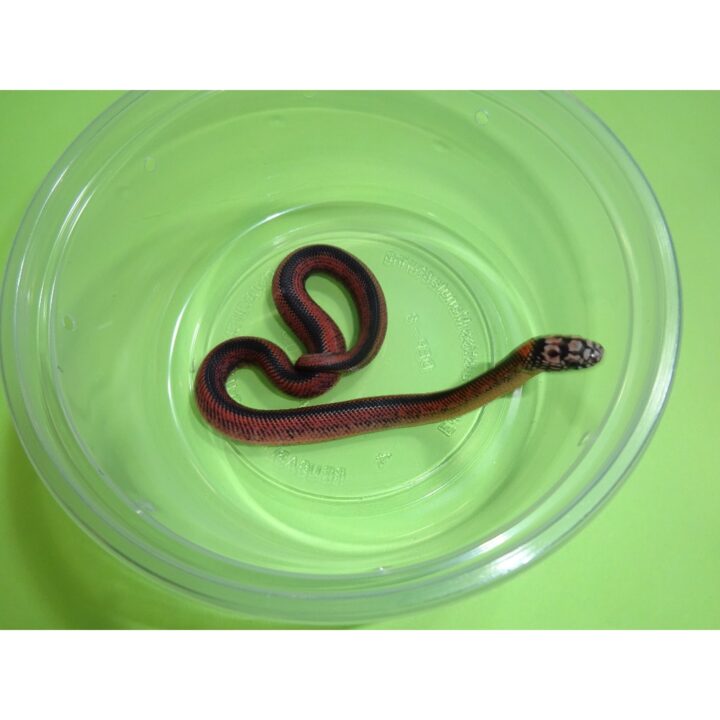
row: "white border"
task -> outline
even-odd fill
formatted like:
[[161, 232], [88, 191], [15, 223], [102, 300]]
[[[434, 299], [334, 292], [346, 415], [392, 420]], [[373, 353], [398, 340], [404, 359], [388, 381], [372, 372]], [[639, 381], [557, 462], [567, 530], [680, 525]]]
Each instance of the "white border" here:
[[158, 717], [343, 718], [376, 718], [537, 717], [598, 719], [617, 718], [710, 717], [717, 709], [716, 695], [718, 634], [697, 632], [381, 632], [377, 631], [135, 632], [7, 632], [1, 637], [0, 672], [4, 684], [0, 702], [5, 717], [141, 718]]
[[470, 89], [717, 88], [717, 23], [710, 3], [688, 0], [681, 5], [610, 0], [593, 4], [564, 0], [468, 3], [452, 0], [436, 3], [366, 0], [362, 3], [310, 0], [300, 3], [279, 2], [245, 3], [216, 0], [171, 3], [131, 0], [110, 5], [82, 0], [12, 3], [3, 9], [0, 39], [0, 87], [56, 89], [263, 88], [359, 88], [382, 89], [444, 88]]

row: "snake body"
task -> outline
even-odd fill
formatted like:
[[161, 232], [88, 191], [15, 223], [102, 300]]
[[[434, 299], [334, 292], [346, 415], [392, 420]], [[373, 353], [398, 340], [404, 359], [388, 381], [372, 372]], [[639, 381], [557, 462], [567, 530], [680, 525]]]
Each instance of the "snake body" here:
[[[238, 367], [252, 365], [259, 367], [280, 390], [293, 397], [310, 398], [319, 396], [335, 385], [343, 374], [360, 369], [376, 356], [385, 337], [387, 317], [384, 295], [373, 273], [356, 257], [338, 248], [324, 245], [311, 245], [291, 253], [276, 270], [272, 284], [273, 299], [282, 318], [308, 350], [294, 364], [280, 347], [264, 338], [238, 337], [224, 341], [208, 353], [197, 372], [195, 384], [196, 402], [202, 416], [221, 433], [245, 443], [269, 445], [301, 444], [329, 440], [386, 429], [437, 422], [464, 414], [510, 392], [541, 372], [588, 368], [600, 361], [604, 351], [600, 344], [576, 336], [543, 336], [526, 341], [488, 371], [459, 386], [431, 393], [386, 395], [312, 406], [274, 410], [253, 409], [236, 402], [228, 393], [226, 384], [230, 374]], [[347, 288], [357, 308], [360, 327], [359, 337], [351, 349], [347, 349], [344, 337], [334, 321], [310, 296], [305, 288], [306, 279], [313, 273], [323, 273], [335, 278]]]

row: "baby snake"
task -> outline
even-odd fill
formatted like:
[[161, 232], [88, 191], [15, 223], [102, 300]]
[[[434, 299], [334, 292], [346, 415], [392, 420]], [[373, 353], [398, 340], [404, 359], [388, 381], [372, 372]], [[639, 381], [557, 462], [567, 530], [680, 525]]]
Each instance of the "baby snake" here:
[[[604, 351], [602, 345], [576, 336], [544, 336], [527, 340], [492, 368], [471, 380], [453, 388], [422, 394], [385, 395], [312, 406], [275, 410], [254, 409], [240, 404], [230, 397], [226, 385], [229, 375], [240, 366], [257, 365], [282, 392], [298, 398], [317, 397], [333, 387], [344, 373], [360, 369], [372, 360], [379, 351], [386, 332], [387, 316], [384, 295], [373, 273], [356, 257], [338, 248], [324, 245], [312, 245], [293, 252], [280, 264], [273, 278], [272, 294], [279, 313], [307, 350], [294, 364], [280, 347], [264, 338], [238, 337], [224, 341], [208, 353], [196, 374], [195, 394], [198, 407], [204, 418], [221, 433], [246, 443], [269, 445], [299, 444], [330, 440], [386, 429], [432, 423], [464, 414], [510, 392], [541, 372], [588, 368], [602, 360]], [[345, 286], [356, 304], [360, 323], [359, 337], [353, 347], [348, 350], [343, 336], [333, 319], [306, 293], [305, 282], [312, 273], [329, 274]]]

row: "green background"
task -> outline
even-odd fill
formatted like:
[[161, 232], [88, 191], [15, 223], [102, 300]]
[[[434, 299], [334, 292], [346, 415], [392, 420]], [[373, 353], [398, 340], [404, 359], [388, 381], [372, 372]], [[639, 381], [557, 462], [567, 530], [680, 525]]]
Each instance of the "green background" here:
[[[577, 95], [605, 121], [632, 153], [656, 192], [674, 238], [683, 286], [684, 326], [679, 365], [669, 404], [650, 446], [621, 489], [581, 532], [551, 555], [515, 577], [480, 594], [444, 606], [367, 626], [382, 628], [720, 628], [720, 433], [720, 400], [716, 375], [719, 356], [720, 262], [720, 93], [654, 92], [582, 92]], [[17, 438], [3, 396], [0, 409], [0, 628], [216, 628], [269, 627], [179, 596], [131, 570], [85, 535], [53, 500], [27, 460]], [[4, 264], [23, 213], [39, 183], [61, 153], [86, 124], [120, 95], [114, 92], [6, 93], [0, 93], [0, 260]]]

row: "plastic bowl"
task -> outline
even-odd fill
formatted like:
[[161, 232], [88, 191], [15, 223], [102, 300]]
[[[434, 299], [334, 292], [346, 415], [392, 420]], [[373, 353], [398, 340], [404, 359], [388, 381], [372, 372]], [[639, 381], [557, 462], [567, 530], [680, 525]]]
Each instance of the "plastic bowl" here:
[[[248, 92], [131, 94], [118, 101], [83, 132], [50, 173], [27, 211], [9, 262], [2, 298], [2, 358], [6, 388], [18, 432], [40, 475], [65, 508], [90, 534], [137, 567], [175, 586], [247, 614], [311, 623], [350, 623], [427, 606], [480, 588], [536, 560], [565, 537], [605, 500], [636, 460], [658, 419], [673, 373], [679, 338], [679, 287], [671, 240], [653, 194], [629, 155], [605, 127], [571, 96], [533, 93]], [[389, 322], [386, 344], [370, 366], [344, 379], [321, 401], [445, 388], [484, 370], [529, 336], [552, 333], [581, 333], [605, 344], [607, 357], [592, 371], [539, 377], [520, 390], [456, 421], [300, 447], [249, 447], [230, 441], [207, 426], [196, 410], [191, 389], [196, 368], [212, 345], [234, 335], [260, 335], [299, 355], [301, 347], [280, 322], [268, 291], [273, 270], [290, 250], [315, 242], [335, 244], [356, 253], [375, 272], [387, 295]], [[231, 377], [231, 393], [260, 407], [296, 406], [248, 369]], [[309, 286], [350, 337], [357, 331], [349, 301], [333, 282], [318, 276]]]

